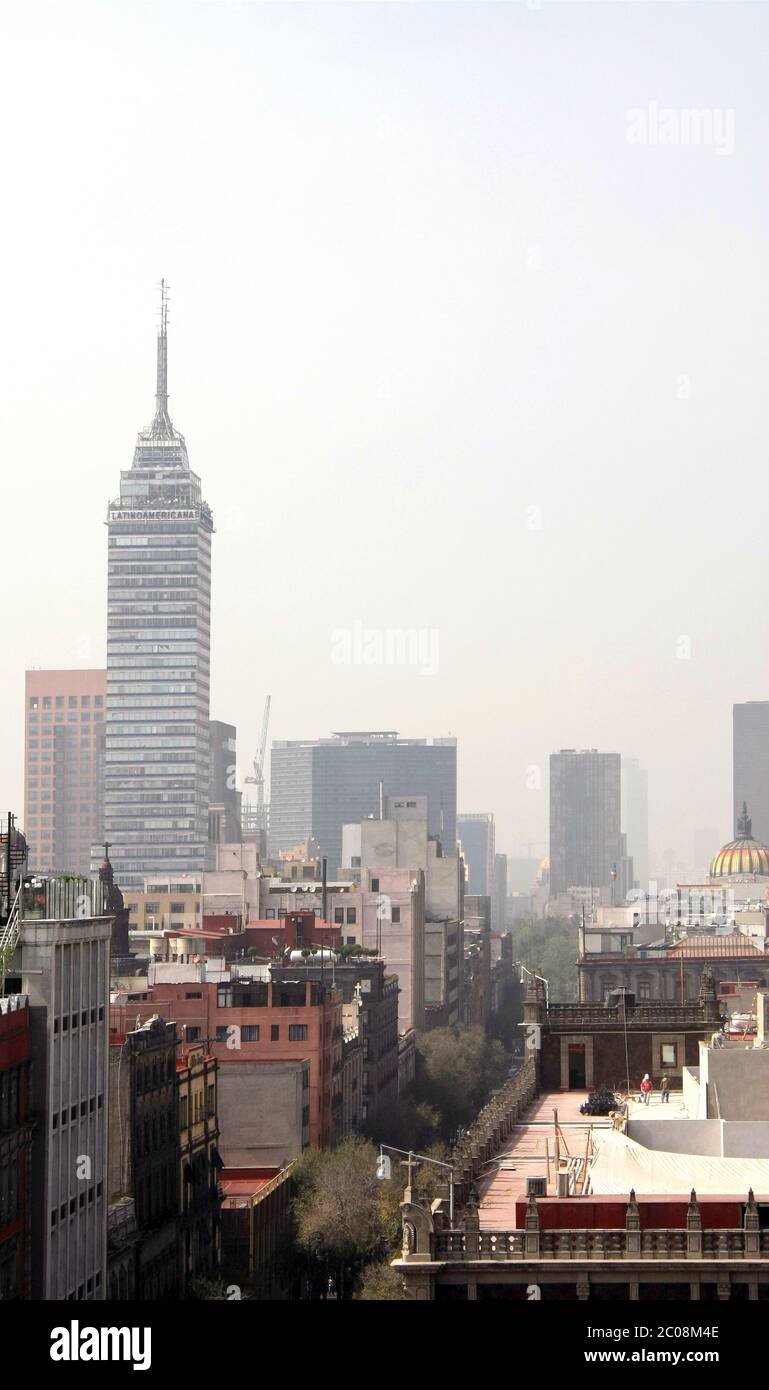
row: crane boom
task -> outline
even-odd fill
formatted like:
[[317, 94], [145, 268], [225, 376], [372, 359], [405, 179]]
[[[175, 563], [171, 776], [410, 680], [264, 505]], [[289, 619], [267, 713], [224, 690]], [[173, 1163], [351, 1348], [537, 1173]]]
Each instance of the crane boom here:
[[244, 782], [257, 787], [257, 824], [259, 829], [265, 829], [264, 820], [264, 771], [271, 700], [269, 694], [266, 699], [263, 716], [259, 746], [254, 756], [253, 763], [253, 775], [246, 778]]

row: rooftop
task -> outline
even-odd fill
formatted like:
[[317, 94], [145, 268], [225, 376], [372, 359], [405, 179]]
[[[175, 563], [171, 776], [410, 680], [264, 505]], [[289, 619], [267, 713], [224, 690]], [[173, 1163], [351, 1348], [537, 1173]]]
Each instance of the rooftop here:
[[753, 957], [762, 957], [766, 954], [741, 933], [726, 935], [713, 935], [705, 933], [698, 933], [684, 938], [669, 949], [666, 954], [672, 957], [704, 958]]
[[547, 1189], [548, 1195], [556, 1195], [554, 1110], [561, 1133], [561, 1155], [567, 1148], [569, 1156], [583, 1158], [590, 1129], [611, 1129], [611, 1120], [601, 1117], [582, 1117], [580, 1107], [588, 1098], [588, 1091], [543, 1092], [536, 1097], [526, 1115], [524, 1122], [516, 1126], [505, 1146], [489, 1164], [487, 1173], [477, 1184], [480, 1198], [479, 1215], [481, 1229], [514, 1229], [516, 1225], [516, 1201], [526, 1198], [526, 1181], [528, 1177], [548, 1176], [546, 1145], [549, 1151], [550, 1173]]

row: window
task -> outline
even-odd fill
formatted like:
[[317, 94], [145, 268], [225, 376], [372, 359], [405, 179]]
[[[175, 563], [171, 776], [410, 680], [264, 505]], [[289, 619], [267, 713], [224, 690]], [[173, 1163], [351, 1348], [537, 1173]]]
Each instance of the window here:
[[379, 878], [371, 878], [371, 892], [379, 892]]
[[344, 924], [344, 908], [334, 908], [334, 920], [335, 924]]
[[260, 1039], [260, 1025], [243, 1025], [241, 1028], [241, 1040], [244, 1042], [258, 1042]]
[[348, 907], [346, 910], [346, 921], [347, 925], [356, 923], [356, 907]]
[[304, 1024], [289, 1024], [289, 1041], [306, 1041], [308, 1037], [308, 1025]]
[[356, 940], [355, 936], [347, 936], [345, 939], [345, 944], [350, 945], [356, 945]]
[[280, 1026], [276, 1024], [271, 1024], [271, 1042], [280, 1041]]
[[202, 999], [202, 992], [198, 991], [189, 991], [185, 993], [185, 999]]
[[663, 1067], [670, 1067], [675, 1068], [677, 1065], [676, 1053], [677, 1055], [677, 1048], [675, 1043], [663, 1043], [661, 1046], [661, 1062]]
[[186, 1030], [186, 1038], [188, 1042], [199, 1041], [201, 1037], [201, 1028], [199, 1027], [187, 1025]]
[[229, 1025], [217, 1025], [216, 1030], [216, 1042], [221, 1043], [226, 1043], [228, 1038]]
[[391, 906], [391, 923], [395, 924], [400, 923], [400, 906]]

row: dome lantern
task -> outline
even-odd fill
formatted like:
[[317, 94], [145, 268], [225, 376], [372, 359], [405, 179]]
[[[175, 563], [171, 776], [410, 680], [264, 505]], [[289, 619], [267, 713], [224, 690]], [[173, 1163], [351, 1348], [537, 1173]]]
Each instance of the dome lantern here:
[[743, 802], [742, 812], [737, 825], [737, 838], [725, 845], [713, 859], [710, 869], [710, 878], [740, 877], [769, 877], [769, 848], [752, 838], [752, 822], [747, 811], [747, 804]]

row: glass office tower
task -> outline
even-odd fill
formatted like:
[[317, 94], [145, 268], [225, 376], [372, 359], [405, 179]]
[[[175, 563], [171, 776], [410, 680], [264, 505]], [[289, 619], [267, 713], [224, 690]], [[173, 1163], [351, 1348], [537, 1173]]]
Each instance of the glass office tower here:
[[751, 701], [733, 705], [733, 768], [734, 836], [738, 836], [743, 803], [746, 803], [751, 817], [754, 837], [763, 844], [769, 843], [769, 701]]
[[579, 751], [568, 749], [550, 755], [550, 897], [554, 897], [574, 887], [591, 888], [603, 892], [605, 901], [610, 902], [613, 885], [612, 867], [618, 875], [617, 900], [623, 901], [621, 874], [624, 855], [621, 828], [621, 759], [619, 754], [601, 753], [594, 749]]
[[416, 739], [402, 738], [394, 731], [337, 732], [329, 739], [273, 742], [271, 758], [270, 849], [274, 855], [312, 836], [327, 859], [331, 875], [342, 865], [342, 826], [371, 817], [379, 817], [381, 797], [418, 795], [427, 797], [428, 833], [441, 839], [445, 855], [454, 854], [456, 837], [457, 742], [455, 738]]
[[158, 340], [156, 411], [150, 427], [139, 434], [131, 468], [121, 472], [120, 495], [108, 508], [108, 612], [106, 730], [104, 761], [104, 824], [116, 880], [122, 888], [141, 888], [146, 875], [200, 872], [209, 865], [208, 812], [210, 781], [209, 687], [210, 671], [210, 602], [212, 513], [202, 498], [199, 478], [190, 470], [184, 437], [173, 428], [168, 411], [167, 374], [167, 301], [163, 290]]

